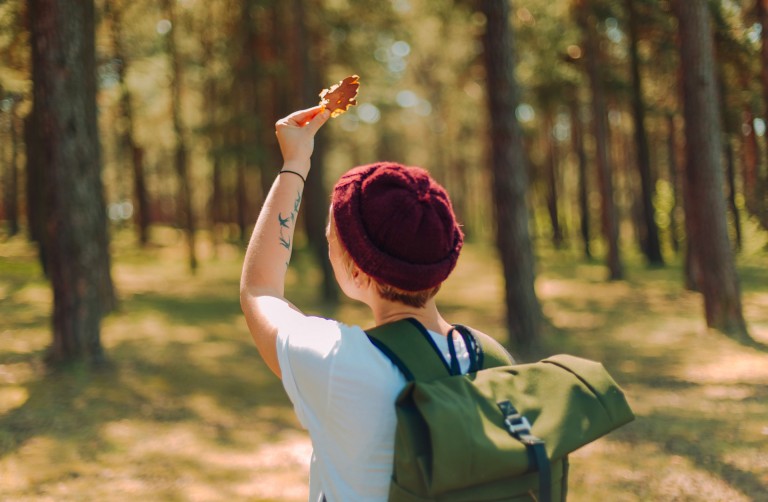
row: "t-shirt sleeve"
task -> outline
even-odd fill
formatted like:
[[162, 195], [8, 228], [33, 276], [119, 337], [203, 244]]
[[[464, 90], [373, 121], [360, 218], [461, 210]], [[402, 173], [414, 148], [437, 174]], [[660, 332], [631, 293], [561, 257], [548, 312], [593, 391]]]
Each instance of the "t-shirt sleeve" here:
[[340, 325], [335, 321], [316, 317], [306, 316], [292, 309], [281, 301], [282, 305], [274, 305], [275, 309], [280, 309], [276, 347], [284, 387], [293, 404], [297, 416], [304, 427], [308, 427], [308, 420], [311, 415], [323, 414], [328, 402], [328, 385], [334, 360], [333, 356], [337, 351], [341, 336]]

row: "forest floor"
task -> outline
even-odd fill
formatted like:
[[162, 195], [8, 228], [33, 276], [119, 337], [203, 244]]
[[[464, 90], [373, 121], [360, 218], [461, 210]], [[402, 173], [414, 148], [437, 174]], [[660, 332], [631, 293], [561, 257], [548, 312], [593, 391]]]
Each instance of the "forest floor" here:
[[[95, 373], [79, 366], [50, 373], [41, 362], [49, 335], [50, 290], [42, 277], [32, 248], [20, 237], [0, 242], [0, 501], [305, 501], [310, 446], [279, 383], [258, 358], [239, 310], [238, 285], [242, 254], [237, 246], [221, 245], [214, 258], [210, 249], [201, 249], [202, 266], [194, 277], [185, 268], [180, 236], [171, 230], [154, 229], [155, 246], [138, 252], [127, 234], [115, 239], [113, 274], [121, 297], [120, 309], [104, 320], [102, 338], [111, 366]], [[704, 328], [701, 297], [683, 290], [680, 265], [651, 269], [628, 257], [627, 280], [607, 283], [602, 264], [581, 260], [572, 252], [545, 252], [540, 257], [537, 290], [550, 325], [545, 342], [548, 353], [569, 353], [601, 361], [625, 390], [638, 419], [571, 455], [570, 501], [768, 501], [768, 350], [747, 346]], [[438, 299], [450, 321], [469, 324], [490, 333], [502, 333], [501, 276], [491, 250], [470, 244]], [[754, 338], [768, 345], [768, 257], [763, 242], [753, 241], [738, 258], [745, 312]], [[288, 296], [307, 311], [367, 325], [367, 312], [347, 302], [331, 310], [316, 301], [318, 275], [306, 256], [297, 251], [289, 278]]]

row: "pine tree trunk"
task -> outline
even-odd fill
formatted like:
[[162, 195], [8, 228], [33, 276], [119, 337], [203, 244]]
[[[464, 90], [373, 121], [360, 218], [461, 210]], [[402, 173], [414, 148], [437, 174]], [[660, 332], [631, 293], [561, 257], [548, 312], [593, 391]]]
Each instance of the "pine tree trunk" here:
[[686, 208], [686, 218], [689, 223], [689, 246], [699, 265], [699, 286], [703, 295], [707, 325], [740, 339], [749, 339], [742, 313], [741, 294], [727, 227], [725, 202], [723, 194], [723, 174], [721, 164], [723, 157], [722, 133], [714, 61], [713, 37], [707, 0], [676, 0], [674, 5], [679, 23], [687, 156], [685, 175], [690, 201]]
[[96, 112], [94, 6], [92, 1], [57, 0], [29, 0], [30, 35], [32, 48], [34, 112], [32, 126], [36, 138], [45, 138], [38, 158], [33, 163], [43, 167], [47, 180], [45, 198], [47, 202], [46, 221], [49, 270], [53, 289], [53, 343], [48, 356], [50, 362], [57, 363], [81, 359], [102, 363], [104, 356], [100, 340], [100, 324], [103, 314], [112, 306], [114, 299], [110, 271], [106, 215], [100, 171], [100, 151]]
[[609, 128], [605, 95], [600, 68], [600, 55], [599, 44], [596, 38], [595, 27], [591, 25], [591, 19], [587, 7], [583, 5], [578, 8], [577, 15], [584, 36], [585, 58], [588, 77], [590, 83], [592, 115], [592, 128], [595, 141], [597, 174], [599, 191], [601, 195], [601, 220], [602, 232], [608, 249], [607, 262], [610, 280], [617, 280], [623, 278], [623, 270], [619, 250], [619, 240], [618, 221], [614, 198], [613, 176], [608, 143]]
[[515, 114], [518, 103], [518, 91], [514, 73], [514, 61], [513, 36], [509, 20], [510, 6], [508, 0], [482, 0], [480, 4], [486, 19], [486, 29], [482, 38], [487, 79], [487, 91], [490, 120], [491, 162], [492, 169], [493, 199], [497, 222], [497, 245], [502, 263], [506, 289], [505, 294], [508, 330], [515, 347], [524, 354], [534, 352], [539, 342], [542, 320], [541, 308], [534, 289], [535, 263], [528, 226], [529, 218], [527, 203], [528, 176], [521, 128]]
[[630, 62], [632, 78], [632, 104], [637, 160], [637, 165], [641, 182], [641, 200], [642, 222], [641, 232], [643, 239], [643, 249], [649, 264], [654, 265], [663, 265], [664, 261], [662, 256], [658, 228], [655, 219], [655, 209], [653, 202], [655, 180], [651, 168], [649, 147], [645, 124], [645, 105], [643, 101], [642, 81], [640, 71], [640, 60], [638, 50], [638, 18], [634, 0], [626, 0], [627, 9], [629, 16], [630, 48]]

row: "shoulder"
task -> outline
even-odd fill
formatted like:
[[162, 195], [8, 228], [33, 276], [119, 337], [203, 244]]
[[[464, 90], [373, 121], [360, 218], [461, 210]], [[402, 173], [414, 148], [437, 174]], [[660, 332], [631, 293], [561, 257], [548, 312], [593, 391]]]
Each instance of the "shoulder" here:
[[365, 332], [358, 326], [350, 326], [335, 320], [312, 316], [297, 316], [290, 322], [283, 323], [278, 329], [277, 340], [278, 352], [289, 352], [293, 355], [313, 358], [328, 359], [336, 355], [342, 346], [347, 350], [350, 345], [359, 344], [361, 340], [368, 341]]
[[332, 414], [336, 422], [344, 419], [335, 416], [333, 410], [350, 410], [362, 402], [366, 402], [370, 396], [379, 396], [386, 388], [390, 394], [399, 390], [398, 372], [370, 341], [362, 327], [347, 325], [338, 321], [316, 317], [304, 317], [289, 325], [280, 326], [277, 338], [277, 353], [285, 390], [291, 399], [301, 422], [310, 429], [313, 422], [326, 423]]

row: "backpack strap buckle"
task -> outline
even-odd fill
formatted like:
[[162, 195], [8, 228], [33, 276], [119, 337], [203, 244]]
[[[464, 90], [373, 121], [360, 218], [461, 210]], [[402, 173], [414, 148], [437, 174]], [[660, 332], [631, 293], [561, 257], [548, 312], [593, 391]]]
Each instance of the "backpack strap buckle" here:
[[540, 438], [534, 435], [531, 430], [531, 425], [527, 418], [518, 411], [509, 400], [496, 403], [504, 416], [504, 423], [509, 434], [526, 446], [531, 464], [534, 469], [539, 471], [539, 500], [543, 502], [551, 502], [551, 468], [549, 460], [546, 453], [545, 442]]
[[517, 439], [521, 439], [524, 436], [532, 436], [531, 431], [531, 425], [527, 418], [518, 412], [514, 406], [510, 401], [504, 401], [497, 403], [505, 418], [504, 422], [507, 427], [508, 432]]
[[525, 435], [530, 435], [531, 431], [531, 426], [527, 418], [518, 414], [518, 415], [511, 417], [507, 417], [505, 420], [505, 425], [507, 426], [507, 430], [514, 436], [517, 437]]

